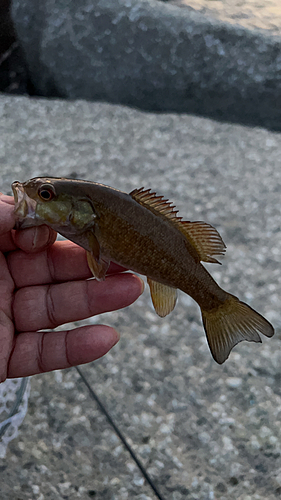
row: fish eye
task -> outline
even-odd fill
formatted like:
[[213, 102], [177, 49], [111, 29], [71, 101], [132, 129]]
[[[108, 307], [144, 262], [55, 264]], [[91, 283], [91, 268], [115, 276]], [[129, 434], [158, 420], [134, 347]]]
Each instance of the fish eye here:
[[55, 195], [54, 189], [50, 186], [48, 185], [44, 185], [39, 188], [38, 193], [39, 197], [44, 201], [50, 201]]

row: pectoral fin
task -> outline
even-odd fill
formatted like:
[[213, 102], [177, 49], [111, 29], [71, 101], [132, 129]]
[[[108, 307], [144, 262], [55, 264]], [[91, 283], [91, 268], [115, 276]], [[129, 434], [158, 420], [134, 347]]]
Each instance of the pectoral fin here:
[[149, 285], [151, 294], [152, 301], [156, 312], [160, 317], [164, 317], [170, 313], [174, 308], [176, 303], [177, 297], [177, 289], [162, 284], [158, 282], [154, 281], [147, 277], [147, 281]]
[[93, 231], [87, 231], [89, 232], [85, 233], [85, 237], [87, 238], [88, 248], [90, 249], [89, 253], [94, 257], [97, 262], [99, 262], [100, 258], [100, 246], [98, 241]]
[[89, 246], [91, 249], [91, 251], [87, 251], [87, 259], [89, 267], [94, 277], [99, 281], [104, 281], [106, 273], [109, 266], [110, 261], [101, 256], [100, 251], [100, 246], [98, 241], [96, 237], [92, 231], [87, 234]]
[[87, 259], [89, 267], [94, 277], [99, 281], [103, 281], [105, 278], [107, 270], [109, 266], [109, 261], [101, 257], [99, 262], [98, 262], [95, 257], [92, 253], [87, 251]]

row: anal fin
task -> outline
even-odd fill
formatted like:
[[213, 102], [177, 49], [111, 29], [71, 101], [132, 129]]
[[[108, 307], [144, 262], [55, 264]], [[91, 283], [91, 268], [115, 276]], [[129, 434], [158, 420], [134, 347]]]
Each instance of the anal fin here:
[[147, 277], [147, 281], [149, 285], [152, 301], [156, 312], [160, 317], [164, 317], [170, 313], [174, 308], [176, 303], [177, 297], [177, 289], [168, 286], [155, 281]]

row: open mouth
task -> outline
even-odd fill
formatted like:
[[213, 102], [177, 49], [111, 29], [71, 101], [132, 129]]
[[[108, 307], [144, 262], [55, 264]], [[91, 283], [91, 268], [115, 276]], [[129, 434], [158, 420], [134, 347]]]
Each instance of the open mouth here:
[[28, 226], [33, 225], [36, 218], [36, 211], [35, 213], [37, 202], [29, 197], [25, 192], [23, 184], [15, 180], [12, 185], [13, 195], [14, 193], [15, 207], [14, 211], [16, 218], [16, 224], [15, 228], [18, 229], [25, 227], [30, 227]]

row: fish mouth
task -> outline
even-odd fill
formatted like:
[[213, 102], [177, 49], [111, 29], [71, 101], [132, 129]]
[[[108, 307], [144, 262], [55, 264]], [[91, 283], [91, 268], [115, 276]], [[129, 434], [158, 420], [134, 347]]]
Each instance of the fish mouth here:
[[15, 204], [14, 212], [16, 220], [15, 229], [21, 229], [32, 226], [36, 225], [36, 208], [37, 202], [28, 196], [26, 192], [22, 183], [16, 181], [11, 185], [13, 192]]

